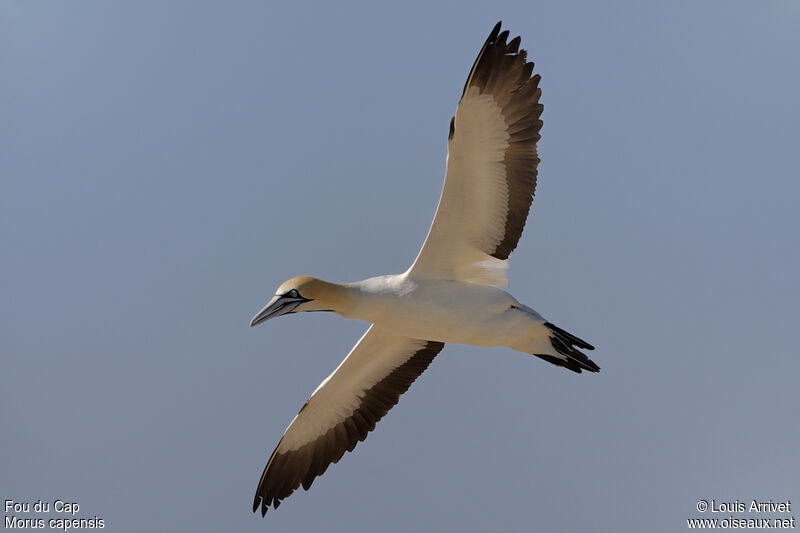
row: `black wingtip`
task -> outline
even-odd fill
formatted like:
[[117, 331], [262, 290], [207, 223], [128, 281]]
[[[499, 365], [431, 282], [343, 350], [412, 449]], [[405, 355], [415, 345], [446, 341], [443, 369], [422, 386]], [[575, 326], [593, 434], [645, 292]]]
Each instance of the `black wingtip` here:
[[497, 37], [499, 33], [500, 29], [502, 25], [502, 20], [497, 22], [492, 31], [487, 42], [493, 42]]
[[481, 49], [472, 67], [465, 83], [464, 88], [462, 92], [462, 97], [466, 90], [469, 85], [476, 67], [477, 66], [487, 47], [489, 46], [497, 40], [502, 24], [502, 19], [494, 27]]
[[509, 35], [509, 30], [505, 30], [499, 34], [495, 41], [497, 45], [504, 48], [507, 46], [506, 42]]
[[264, 499], [259, 495], [261, 494], [256, 494], [253, 505], [253, 512], [256, 513], [260, 510], [262, 517], [266, 515], [268, 507], [265, 503]]

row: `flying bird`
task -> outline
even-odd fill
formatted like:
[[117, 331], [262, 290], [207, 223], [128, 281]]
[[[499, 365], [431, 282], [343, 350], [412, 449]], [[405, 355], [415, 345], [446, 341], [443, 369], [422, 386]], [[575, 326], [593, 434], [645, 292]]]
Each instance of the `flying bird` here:
[[294, 277], [279, 286], [274, 297], [252, 318], [251, 327], [278, 316], [307, 311], [326, 311], [372, 323], [341, 364], [319, 385], [286, 430], [267, 463], [257, 487], [252, 509], [265, 515], [270, 506], [276, 508], [301, 485], [308, 490], [315, 478], [363, 440], [448, 342], [480, 346], [504, 346], [539, 358], [577, 373], [600, 370], [580, 349], [592, 350], [594, 346], [556, 326], [500, 288], [507, 286], [508, 258], [520, 239], [532, 203], [537, 177], [537, 143], [542, 125], [539, 80], [517, 37], [507, 42], [509, 34], [498, 22], [481, 49], [468, 76], [454, 117], [450, 121], [446, 175], [437, 211], [424, 244], [411, 267], [405, 273], [380, 276], [353, 283], [333, 283], [307, 276]]

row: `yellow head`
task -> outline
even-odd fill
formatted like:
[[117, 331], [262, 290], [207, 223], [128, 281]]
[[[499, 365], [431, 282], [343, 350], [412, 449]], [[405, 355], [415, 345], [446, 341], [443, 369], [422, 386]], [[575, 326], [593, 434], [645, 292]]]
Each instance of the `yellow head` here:
[[273, 299], [260, 311], [254, 316], [250, 324], [251, 327], [281, 315], [309, 311], [326, 311], [339, 312], [348, 302], [348, 297], [346, 287], [342, 285], [328, 282], [309, 276], [299, 276], [290, 279], [279, 286]]

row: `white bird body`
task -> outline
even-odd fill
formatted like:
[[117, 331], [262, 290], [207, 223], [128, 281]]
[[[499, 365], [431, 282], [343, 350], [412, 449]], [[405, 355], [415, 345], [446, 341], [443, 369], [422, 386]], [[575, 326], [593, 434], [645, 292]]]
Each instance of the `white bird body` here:
[[344, 317], [363, 320], [372, 324], [335, 371], [319, 385], [287, 429], [267, 463], [257, 489], [253, 507], [265, 514], [270, 506], [275, 508], [300, 485], [308, 490], [314, 479], [362, 441], [447, 343], [504, 347], [535, 356], [578, 373], [599, 371], [599, 367], [577, 348], [594, 349], [590, 344], [556, 326], [506, 292], [508, 258], [520, 239], [533, 198], [539, 161], [536, 148], [541, 122], [539, 75], [532, 75], [533, 63], [527, 62], [518, 37], [507, 43], [508, 31], [500, 33], [499, 22], [485, 43], [470, 72], [448, 135], [447, 171], [437, 211], [424, 244], [412, 266], [402, 274], [380, 276], [353, 283], [333, 283], [303, 275], [282, 283], [272, 300], [250, 321], [252, 326], [281, 315], [305, 311], [332, 311]]
[[544, 326], [545, 320], [533, 310], [522, 304], [501, 288], [453, 280], [436, 280], [416, 278], [406, 272], [401, 274], [380, 276], [342, 285], [343, 289], [353, 295], [355, 305], [338, 314], [347, 318], [360, 319], [406, 337], [450, 343], [480, 346], [504, 346], [527, 353], [552, 350], [549, 340], [550, 331]]

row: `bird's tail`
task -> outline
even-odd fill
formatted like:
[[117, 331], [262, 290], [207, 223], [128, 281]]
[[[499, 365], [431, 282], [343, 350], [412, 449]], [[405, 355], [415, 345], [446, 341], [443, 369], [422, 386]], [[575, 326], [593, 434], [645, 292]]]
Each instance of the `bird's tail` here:
[[583, 369], [592, 372], [599, 372], [600, 367], [596, 364], [577, 348], [592, 350], [595, 348], [585, 341], [554, 325], [548, 322], [543, 323], [551, 332], [549, 338], [552, 345], [555, 350], [561, 357], [550, 354], [533, 354], [553, 364], [565, 367], [577, 373], [581, 373]]

